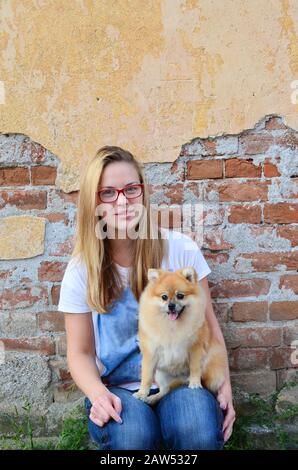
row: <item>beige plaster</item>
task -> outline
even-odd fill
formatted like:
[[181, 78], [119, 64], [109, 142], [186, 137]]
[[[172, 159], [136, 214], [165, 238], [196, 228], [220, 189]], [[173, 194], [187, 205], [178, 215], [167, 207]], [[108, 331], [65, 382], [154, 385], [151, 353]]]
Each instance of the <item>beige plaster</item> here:
[[45, 226], [46, 219], [32, 216], [9, 216], [0, 219], [0, 259], [2, 260], [19, 259], [30, 258], [44, 253], [44, 248]]
[[297, 129], [298, 109], [291, 84], [298, 78], [298, 2], [294, 0], [102, 0], [1, 0], [1, 19], [0, 133], [14, 132], [26, 134], [56, 154], [61, 160], [57, 183], [65, 191], [78, 189], [78, 178], [85, 163], [101, 145], [118, 145], [128, 149], [144, 162], [174, 161], [180, 153], [181, 145], [196, 137], [204, 137], [239, 132], [244, 129], [251, 128], [266, 114], [275, 113], [283, 115], [288, 125]]

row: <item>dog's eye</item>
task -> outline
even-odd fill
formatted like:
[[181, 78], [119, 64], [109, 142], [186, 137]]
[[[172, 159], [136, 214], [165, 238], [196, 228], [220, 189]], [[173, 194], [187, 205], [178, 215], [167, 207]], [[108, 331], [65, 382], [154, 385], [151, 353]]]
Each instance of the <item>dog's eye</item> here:
[[162, 297], [163, 300], [167, 300], [168, 298], [169, 297], [165, 294], [163, 294]]
[[184, 294], [180, 293], [179, 293], [176, 295], [177, 299], [183, 299], [184, 298]]

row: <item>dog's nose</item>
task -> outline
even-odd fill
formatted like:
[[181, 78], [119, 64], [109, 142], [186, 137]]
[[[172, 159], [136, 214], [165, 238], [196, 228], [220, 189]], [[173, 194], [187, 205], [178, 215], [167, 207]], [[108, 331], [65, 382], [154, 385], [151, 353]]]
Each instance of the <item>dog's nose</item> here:
[[175, 310], [176, 306], [174, 303], [169, 303], [168, 306], [169, 310], [172, 310], [170, 311]]

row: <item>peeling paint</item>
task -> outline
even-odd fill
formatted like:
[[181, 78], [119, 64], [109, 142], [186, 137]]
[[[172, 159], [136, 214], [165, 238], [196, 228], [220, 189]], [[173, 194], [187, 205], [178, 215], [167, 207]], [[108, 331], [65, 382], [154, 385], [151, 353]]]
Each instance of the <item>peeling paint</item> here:
[[235, 134], [252, 127], [262, 116], [274, 113], [284, 116], [287, 125], [297, 129], [297, 106], [291, 102], [291, 83], [298, 78], [298, 43], [297, 38], [298, 4], [293, 0], [226, 0], [222, 2], [207, 0], [133, 0], [129, 2], [52, 0], [48, 1], [1, 0], [1, 81], [5, 90], [5, 98], [0, 105], [0, 133], [24, 133], [62, 159], [57, 182], [60, 188], [68, 192], [78, 189], [79, 174], [86, 161], [103, 145], [120, 145], [134, 153], [143, 162], [174, 162], [184, 143], [196, 137], [219, 136], [226, 133]]

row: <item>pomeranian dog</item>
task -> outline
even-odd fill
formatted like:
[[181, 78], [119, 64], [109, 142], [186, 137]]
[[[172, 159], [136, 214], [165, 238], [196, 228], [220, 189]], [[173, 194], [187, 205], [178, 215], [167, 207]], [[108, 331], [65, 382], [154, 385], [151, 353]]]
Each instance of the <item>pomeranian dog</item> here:
[[[203, 387], [201, 383], [212, 392], [216, 393], [223, 382], [226, 360], [225, 350], [220, 342], [212, 337], [210, 328], [205, 317], [206, 303], [206, 295], [204, 290], [198, 282], [197, 271], [192, 267], [186, 267], [172, 272], [159, 269], [148, 269], [148, 282], [140, 297], [139, 306], [139, 318], [138, 331], [142, 356], [140, 389], [132, 395], [137, 398], [149, 404], [153, 405], [171, 390], [183, 384], [187, 384], [191, 388]], [[158, 384], [159, 392], [148, 397], [153, 380]]]

